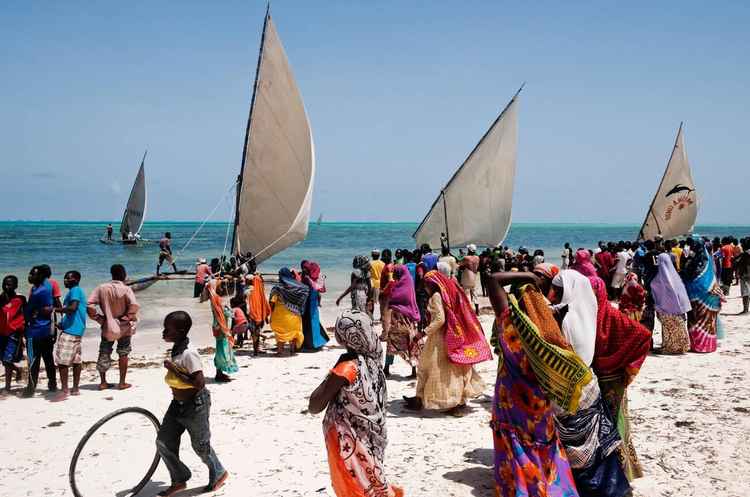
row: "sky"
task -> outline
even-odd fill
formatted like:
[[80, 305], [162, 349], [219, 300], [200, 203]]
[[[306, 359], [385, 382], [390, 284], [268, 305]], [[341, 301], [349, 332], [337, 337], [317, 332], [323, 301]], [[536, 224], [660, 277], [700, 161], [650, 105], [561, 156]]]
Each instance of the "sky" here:
[[[641, 223], [669, 157], [679, 124], [684, 120], [686, 147], [701, 200], [699, 223], [750, 224], [748, 201], [747, 118], [750, 113], [750, 2], [612, 2], [396, 1], [357, 2], [343, 1], [274, 1], [270, 10], [295, 74], [313, 128], [317, 166], [312, 215], [324, 214], [326, 221], [420, 221], [437, 194], [522, 83], [526, 82], [519, 106], [519, 146], [512, 219], [522, 222]], [[265, 5], [254, 1], [195, 2], [42, 2], [7, 0], [0, 7], [0, 186], [3, 202], [0, 220], [114, 220], [120, 217], [143, 151], [148, 147], [149, 220], [202, 220], [218, 205], [213, 221], [230, 217], [230, 202], [222, 200], [239, 170]]]

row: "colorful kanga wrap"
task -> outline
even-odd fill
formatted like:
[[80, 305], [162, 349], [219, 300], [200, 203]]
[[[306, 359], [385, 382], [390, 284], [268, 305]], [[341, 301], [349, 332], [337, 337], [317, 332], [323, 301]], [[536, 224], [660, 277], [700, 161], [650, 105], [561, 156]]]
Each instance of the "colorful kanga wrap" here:
[[632, 441], [628, 409], [627, 390], [622, 375], [612, 375], [608, 376], [598, 376], [599, 383], [602, 396], [614, 418], [617, 424], [618, 431], [623, 442], [618, 451], [618, 455], [619, 461], [629, 481], [642, 477], [643, 473], [642, 467], [639, 461]]
[[257, 274], [253, 278], [253, 289], [248, 295], [247, 299], [248, 313], [250, 320], [256, 324], [263, 323], [267, 320], [271, 313], [270, 305], [265, 295], [264, 282], [263, 278]]
[[212, 328], [213, 334], [216, 338], [223, 336], [227, 338], [231, 345], [234, 345], [234, 338], [230, 327], [231, 317], [231, 309], [227, 315], [227, 307], [223, 304], [221, 296], [218, 293], [218, 288], [219, 280], [213, 279], [206, 284], [206, 288], [210, 300], [213, 319]]
[[591, 285], [598, 303], [597, 320], [597, 333], [594, 357], [592, 365], [597, 376], [617, 374], [624, 374], [625, 385], [629, 385], [638, 373], [651, 347], [651, 332], [638, 322], [629, 318], [609, 303], [605, 283], [599, 277], [590, 277]]
[[534, 272], [541, 274], [547, 278], [551, 280], [560, 272], [560, 268], [554, 264], [550, 263], [542, 263], [534, 266]]
[[495, 493], [497, 497], [578, 497], [571, 469], [566, 455], [560, 443], [554, 421], [553, 408], [539, 384], [518, 332], [509, 316], [511, 312], [507, 311], [495, 321], [498, 329], [498, 346], [501, 357], [496, 381], [491, 424], [495, 449], [494, 462]]
[[625, 279], [625, 284], [619, 302], [619, 308], [625, 315], [634, 320], [640, 322], [642, 318], [646, 295], [645, 289], [638, 283], [638, 277], [634, 272], [629, 272]]
[[715, 351], [717, 346], [717, 327], [718, 315], [721, 308], [721, 290], [717, 283], [713, 264], [708, 255], [706, 248], [702, 246], [688, 262], [683, 271], [683, 277], [688, 296], [693, 310], [688, 315], [688, 328], [692, 351], [704, 353]]
[[[509, 294], [510, 318], [520, 342], [513, 345], [523, 348], [529, 364], [535, 375], [536, 381], [548, 400], [555, 402], [563, 410], [572, 413], [577, 410], [583, 387], [590, 382], [592, 377], [589, 369], [571, 348], [563, 348], [564, 338], [554, 318], [550, 319], [551, 311], [544, 303], [540, 292], [531, 286], [527, 286], [521, 289], [522, 294], [531, 293], [528, 297], [521, 296], [526, 306], [531, 308], [532, 312], [547, 329], [542, 333], [532, 319], [522, 311], [515, 296]], [[552, 335], [558, 335], [557, 339], [551, 338], [557, 345], [546, 339]]]
[[447, 278], [437, 271], [430, 271], [424, 276], [424, 280], [434, 285], [440, 293], [442, 298], [446, 320], [445, 344], [446, 351], [451, 362], [458, 364], [475, 364], [492, 359], [492, 353], [480, 323], [464, 292], [455, 281]]
[[333, 489], [338, 497], [400, 497], [404, 495], [401, 489], [388, 483], [385, 476], [384, 463], [385, 450], [387, 445], [386, 412], [387, 395], [386, 380], [382, 367], [382, 348], [378, 337], [373, 330], [371, 318], [367, 313], [355, 310], [343, 312], [337, 321], [335, 335], [338, 342], [349, 351], [341, 357], [330, 373], [345, 379], [347, 383], [328, 405], [323, 424]]

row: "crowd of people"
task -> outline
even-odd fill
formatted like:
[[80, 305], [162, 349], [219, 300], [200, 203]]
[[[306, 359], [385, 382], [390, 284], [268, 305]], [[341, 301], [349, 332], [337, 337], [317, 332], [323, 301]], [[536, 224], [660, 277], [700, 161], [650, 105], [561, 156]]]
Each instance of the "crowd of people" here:
[[[621, 497], [631, 494], [630, 482], [642, 475], [628, 415], [628, 389], [654, 346], [653, 333], [656, 319], [662, 324], [660, 353], [714, 352], [723, 332], [718, 312], [732, 285], [739, 283], [745, 314], [750, 300], [750, 238], [718, 240], [698, 239], [599, 243], [595, 250], [563, 248], [560, 267], [545, 261], [543, 251], [499, 247], [479, 253], [472, 244], [454, 256], [446, 245], [436, 255], [427, 244], [415, 251], [383, 249], [353, 258], [349, 287], [335, 300], [338, 306], [348, 296], [351, 308], [341, 312], [334, 326], [336, 341], [346, 349], [309, 400], [309, 413], [326, 412], [323, 425], [333, 488], [339, 497], [354, 495], [402, 496], [404, 491], [388, 481], [385, 470], [387, 381], [396, 357], [407, 363], [416, 382], [414, 395], [403, 397], [405, 410], [436, 410], [451, 416], [463, 416], [468, 401], [481, 395], [486, 387], [475, 366], [498, 357], [491, 426], [494, 447], [494, 473], [497, 496], [537, 496], [548, 495]], [[0, 350], [5, 368], [6, 392], [19, 374], [18, 366], [26, 350], [29, 367], [25, 396], [34, 395], [41, 362], [45, 362], [49, 390], [56, 391], [58, 373], [61, 386], [60, 399], [78, 394], [81, 371], [81, 340], [88, 318], [100, 324], [101, 338], [96, 368], [100, 375], [100, 390], [114, 387], [106, 379], [116, 350], [120, 376], [116, 388], [127, 389], [126, 374], [139, 307], [123, 266], [111, 266], [112, 280], [97, 287], [87, 299], [80, 287], [81, 273], [69, 270], [64, 277], [65, 299], [48, 266], [34, 266], [27, 277], [31, 287], [28, 297], [18, 294], [18, 277], [5, 276], [0, 297]], [[299, 269], [282, 268], [268, 293], [250, 253], [227, 260], [196, 261], [194, 296], [210, 304], [215, 345], [216, 382], [227, 382], [238, 369], [234, 351], [249, 339], [255, 355], [263, 353], [263, 330], [268, 324], [280, 356], [321, 349], [330, 341], [318, 312], [327, 286], [318, 263], [302, 260]], [[189, 345], [190, 315], [180, 310], [165, 317], [164, 340], [172, 344], [171, 357], [164, 364], [173, 397], [156, 443], [173, 481], [163, 495], [172, 495], [184, 489], [191, 473], [178, 457], [179, 437], [187, 429], [196, 452], [210, 470], [208, 491], [222, 486], [228, 475], [210, 444], [208, 413], [210, 402], [199, 354]], [[479, 289], [488, 296], [495, 319], [489, 341], [479, 321]]]

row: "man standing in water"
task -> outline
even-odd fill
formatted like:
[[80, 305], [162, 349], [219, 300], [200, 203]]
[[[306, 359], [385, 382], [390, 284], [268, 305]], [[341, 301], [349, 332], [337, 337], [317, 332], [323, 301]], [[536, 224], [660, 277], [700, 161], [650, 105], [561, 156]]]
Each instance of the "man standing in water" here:
[[106, 381], [106, 374], [111, 365], [111, 357], [115, 341], [117, 342], [116, 350], [118, 355], [119, 377], [118, 389], [122, 390], [132, 387], [125, 381], [128, 367], [128, 357], [131, 350], [131, 338], [135, 333], [139, 307], [132, 289], [124, 283], [127, 276], [125, 268], [121, 264], [116, 264], [111, 267], [112, 281], [99, 285], [92, 293], [88, 300], [88, 316], [100, 324], [101, 328], [101, 339], [96, 367], [101, 379], [99, 389], [103, 390], [113, 386]]
[[111, 223], [107, 225], [106, 232], [107, 239], [108, 241], [112, 241], [113, 239], [113, 227]]
[[156, 275], [159, 276], [162, 264], [166, 261], [172, 268], [174, 272], [178, 272], [174, 261], [171, 246], [171, 232], [166, 232], [161, 240], [160, 239], [159, 246], [160, 249], [158, 263], [156, 271]]

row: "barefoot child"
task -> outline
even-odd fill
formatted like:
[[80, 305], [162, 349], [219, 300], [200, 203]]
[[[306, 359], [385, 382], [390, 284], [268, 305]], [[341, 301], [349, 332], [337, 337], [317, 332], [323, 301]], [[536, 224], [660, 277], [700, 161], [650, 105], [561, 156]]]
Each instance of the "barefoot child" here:
[[187, 488], [186, 482], [191, 478], [191, 471], [179, 458], [180, 439], [184, 431], [188, 431], [193, 449], [209, 469], [209, 482], [204, 492], [214, 491], [223, 486], [229, 473], [224, 469], [210, 444], [209, 414], [211, 403], [209, 391], [205, 387], [205, 381], [201, 360], [196, 350], [189, 346], [188, 334], [193, 322], [189, 314], [183, 311], [176, 311], [165, 316], [163, 338], [166, 342], [173, 343], [170, 359], [164, 361], [164, 366], [167, 370], [165, 380], [172, 390], [173, 399], [165, 415], [157, 437], [157, 449], [170, 474], [171, 486], [157, 495], [164, 496], [172, 496]]
[[[62, 391], [55, 400], [65, 400], [69, 394], [80, 395], [79, 384], [81, 372], [81, 347], [82, 337], [85, 331], [87, 314], [86, 305], [86, 297], [79, 285], [81, 277], [79, 271], [68, 271], [64, 277], [64, 285], [68, 290], [61, 308], [55, 309], [55, 313], [64, 315], [57, 327], [60, 332], [55, 347], [55, 361], [58, 367], [62, 387]], [[69, 391], [68, 385], [69, 369], [72, 365], [73, 372], [73, 388]]]
[[26, 298], [16, 293], [18, 286], [18, 278], [13, 275], [7, 275], [2, 282], [2, 293], [0, 293], [0, 355], [5, 371], [5, 385], [4, 392], [9, 394], [14, 370], [17, 375], [17, 381], [20, 374], [20, 369], [16, 367], [15, 363], [20, 361], [23, 351], [23, 336], [25, 325], [24, 308], [26, 304]]

